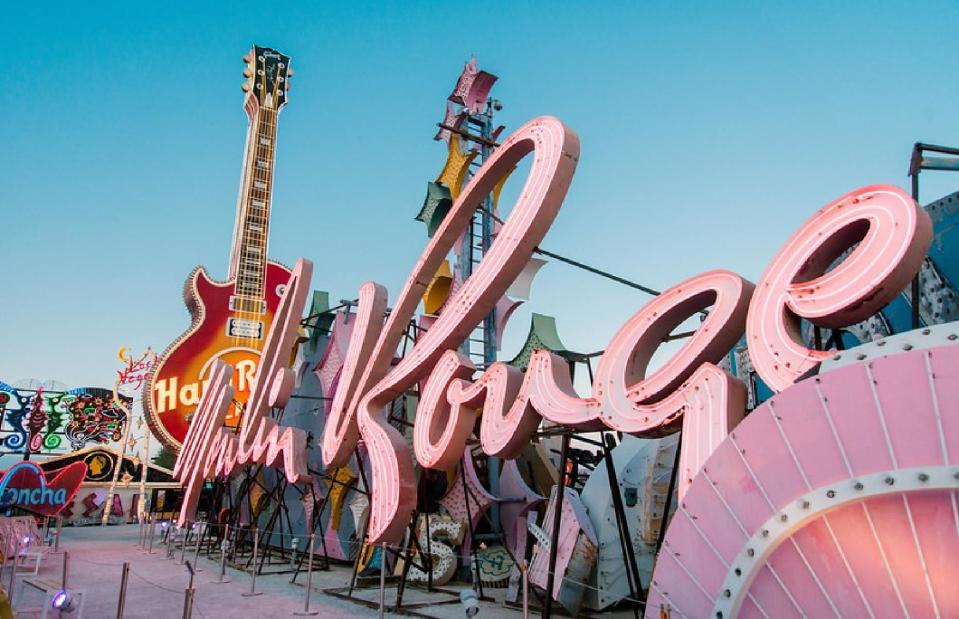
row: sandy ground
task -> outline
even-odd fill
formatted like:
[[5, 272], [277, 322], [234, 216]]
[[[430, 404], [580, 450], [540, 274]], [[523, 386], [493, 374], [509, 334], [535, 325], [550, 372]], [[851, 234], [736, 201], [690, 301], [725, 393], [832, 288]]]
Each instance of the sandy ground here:
[[[157, 545], [152, 556], [138, 549], [138, 526], [64, 528], [60, 551], [67, 550], [70, 558], [69, 589], [84, 593], [83, 617], [101, 619], [116, 617], [123, 561], [129, 561], [131, 565], [124, 618], [179, 618], [183, 616], [184, 590], [190, 581], [186, 566], [178, 564], [179, 552], [172, 559], [165, 559], [165, 549]], [[196, 594], [192, 616], [198, 619], [262, 617], [291, 617], [295, 611], [303, 611], [305, 595], [305, 574], [300, 574], [296, 584], [290, 584], [291, 574], [262, 575], [257, 577], [256, 590], [264, 594], [253, 597], [242, 596], [250, 591], [251, 575], [234, 569], [227, 569], [228, 584], [215, 584], [219, 571], [219, 564], [200, 555], [199, 566], [203, 569], [195, 577]], [[352, 571], [346, 566], [333, 566], [330, 571], [315, 571], [311, 609], [320, 612], [317, 616], [331, 619], [376, 616], [376, 610], [325, 594], [320, 589], [348, 586]], [[42, 593], [23, 584], [24, 579], [37, 579], [59, 582], [62, 571], [62, 555], [50, 554], [43, 559], [39, 577], [17, 576], [17, 618], [36, 617], [43, 602]], [[464, 617], [463, 610], [458, 601], [453, 604], [436, 604], [451, 597], [441, 594], [428, 594], [408, 587], [403, 603], [430, 602], [428, 606], [416, 610], [424, 615], [439, 618]], [[506, 608], [495, 602], [484, 602], [477, 619], [493, 617], [520, 618], [523, 613]], [[359, 591], [359, 596], [372, 601], [378, 601], [378, 589]], [[387, 588], [387, 604], [395, 603], [395, 588]], [[486, 590], [502, 600], [504, 590]], [[9, 578], [9, 569], [3, 576], [5, 586]], [[462, 589], [463, 585], [452, 586], [448, 589]]]

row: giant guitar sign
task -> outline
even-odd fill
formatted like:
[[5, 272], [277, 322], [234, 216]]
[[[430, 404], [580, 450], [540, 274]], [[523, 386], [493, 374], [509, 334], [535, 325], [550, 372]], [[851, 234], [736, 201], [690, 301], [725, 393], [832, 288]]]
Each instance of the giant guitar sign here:
[[[203, 267], [198, 267], [189, 275], [184, 288], [184, 298], [194, 321], [189, 329], [172, 343], [161, 356], [143, 397], [149, 426], [164, 444], [179, 450], [216, 359], [224, 360], [234, 368], [233, 380], [236, 401], [245, 404], [257, 368], [260, 352], [290, 272], [286, 267], [267, 259], [268, 238], [278, 114], [287, 101], [288, 79], [291, 74], [288, 57], [271, 49], [255, 46], [246, 57], [245, 109], [249, 119], [246, 148], [228, 280], [224, 282], [212, 281]], [[235, 426], [239, 423], [239, 409], [232, 404], [226, 423]]]

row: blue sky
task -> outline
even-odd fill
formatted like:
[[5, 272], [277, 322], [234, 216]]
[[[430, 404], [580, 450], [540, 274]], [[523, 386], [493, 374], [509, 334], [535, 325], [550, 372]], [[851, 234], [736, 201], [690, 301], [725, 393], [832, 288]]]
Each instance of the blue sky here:
[[[957, 3], [643, 3], [501, 2], [428, 4], [409, 1], [390, 3], [24, 3], [7, 3], [0, 28], [6, 48], [0, 90], [6, 108], [0, 128], [0, 213], [3, 227], [0, 261], [5, 274], [0, 380], [55, 378], [71, 385], [111, 384], [119, 346], [163, 348], [189, 324], [181, 298], [183, 280], [196, 263], [222, 278], [226, 272], [245, 129], [240, 58], [253, 41], [289, 53], [296, 72], [290, 103], [280, 117], [271, 255], [289, 265], [302, 255], [315, 261], [313, 287], [330, 291], [333, 299], [352, 298], [362, 281], [377, 280], [395, 296], [426, 241], [423, 225], [412, 220], [445, 158], [443, 146], [431, 140], [451, 87], [470, 53], [500, 78], [493, 93], [506, 105], [498, 117], [511, 131], [540, 113], [558, 115], [581, 136], [581, 159], [569, 196], [543, 247], [661, 289], [706, 269], [728, 267], [755, 281], [786, 237], [817, 208], [850, 189], [877, 181], [906, 185], [910, 144], [918, 140], [959, 146], [959, 83], [947, 46], [954, 39], [959, 7]], [[647, 298], [639, 293], [552, 262], [537, 276], [532, 298], [510, 323], [503, 357], [511, 357], [525, 338], [531, 310], [556, 316], [561, 336], [572, 350], [597, 350]], [[959, 187], [959, 177], [933, 173], [923, 179], [926, 202]]]

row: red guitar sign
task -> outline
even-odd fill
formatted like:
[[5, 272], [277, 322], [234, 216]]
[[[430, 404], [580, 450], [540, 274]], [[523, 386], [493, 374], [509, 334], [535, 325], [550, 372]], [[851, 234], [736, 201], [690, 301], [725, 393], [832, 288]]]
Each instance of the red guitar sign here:
[[[290, 273], [286, 267], [267, 259], [268, 236], [274, 163], [277, 117], [286, 100], [290, 70], [288, 57], [272, 49], [255, 46], [246, 57], [245, 110], [250, 118], [228, 279], [223, 282], [212, 280], [203, 266], [198, 266], [186, 280], [184, 298], [193, 320], [190, 328], [173, 342], [160, 357], [144, 394], [144, 407], [150, 428], [162, 443], [175, 450], [182, 444], [215, 360], [222, 359], [235, 368], [231, 382], [235, 389], [235, 402], [245, 404], [257, 367], [261, 349]], [[239, 408], [232, 404], [226, 422], [235, 427], [239, 422]]]

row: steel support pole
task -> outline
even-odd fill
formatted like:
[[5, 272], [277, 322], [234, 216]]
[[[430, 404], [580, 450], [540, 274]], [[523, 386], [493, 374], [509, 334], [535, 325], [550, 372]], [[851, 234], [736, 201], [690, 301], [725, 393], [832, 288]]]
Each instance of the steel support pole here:
[[196, 543], [194, 563], [194, 569], [197, 571], [204, 571], [199, 567], [198, 562], [200, 553], [201, 543], [202, 538], [208, 528], [208, 525], [198, 523], [197, 526]]
[[555, 570], [562, 514], [562, 505], [565, 493], [566, 479], [566, 465], [568, 457], [570, 438], [569, 433], [564, 433], [562, 437], [559, 479], [556, 488], [556, 502], [554, 506], [553, 522], [547, 577], [546, 595], [541, 615], [543, 619], [551, 617], [555, 576]]
[[384, 617], [385, 607], [385, 585], [386, 563], [386, 544], [384, 541], [381, 545], [381, 559], [380, 582], [380, 594], [378, 616], [381, 619]]
[[252, 564], [251, 585], [250, 592], [242, 594], [245, 597], [254, 597], [262, 594], [262, 592], [256, 592], [255, 588], [256, 584], [256, 579], [258, 564], [257, 562], [258, 558], [258, 546], [259, 532], [257, 527], [252, 530], [253, 534], [253, 551]]
[[[477, 548], [471, 527], [468, 527], [468, 533], [470, 537], [470, 571], [472, 575], [474, 588], [478, 588], [478, 594], [481, 599], [485, 596], [479, 572], [478, 563], [475, 561]], [[462, 460], [460, 475], [461, 479], [468, 524], [472, 524], [472, 513], [470, 505], [470, 491], [469, 493], [466, 477], [466, 458], [472, 458], [472, 454], [467, 450]]]
[[[496, 361], [497, 323], [495, 306], [483, 320], [484, 352], [484, 362], [486, 369]], [[481, 219], [482, 236], [481, 241], [483, 257], [487, 255], [492, 245], [494, 224], [493, 219], [493, 210], [495, 206], [492, 192], [484, 198], [484, 207], [479, 215]], [[492, 153], [491, 145], [492, 141], [493, 123], [492, 119], [494, 108], [488, 99], [486, 106], [485, 113], [481, 116], [480, 133], [486, 143], [481, 143], [480, 153], [482, 161], [481, 165], [489, 159]], [[501, 467], [500, 457], [490, 456], [487, 461], [488, 467], [488, 480], [491, 493], [495, 496], [499, 496], [499, 479]], [[490, 506], [491, 522], [493, 533], [501, 533], [500, 512], [499, 502], [495, 502]]]
[[174, 557], [175, 546], [174, 546], [176, 538], [178, 532], [178, 528], [171, 524], [171, 526], [167, 527], [167, 542], [166, 559], [173, 559]]
[[228, 537], [229, 531], [229, 524], [224, 525], [224, 533], [222, 541], [220, 545], [221, 554], [220, 563], [220, 573], [217, 581], [213, 581], [217, 584], [223, 584], [230, 581], [225, 578], [226, 566], [226, 548], [229, 543]]
[[[364, 530], [362, 535], [357, 534], [357, 541], [359, 545], [353, 566], [353, 570], [348, 595], [351, 599], [355, 586], [360, 562], [364, 549], [366, 536], [369, 526], [369, 519], [367, 519], [364, 525]], [[370, 486], [366, 478], [365, 471], [358, 447], [355, 447], [354, 452], [360, 477], [363, 484], [363, 491], [369, 497]], [[325, 532], [323, 537], [325, 549]]]
[[185, 619], [191, 619], [192, 615], [193, 602], [195, 590], [192, 588], [188, 588], [185, 590], [183, 611], [182, 618]]
[[[620, 540], [621, 548], [626, 564], [626, 573], [631, 595], [645, 603], [645, 598], [632, 543], [632, 537], [630, 532], [619, 485], [611, 452], [612, 435], [603, 433], [603, 448], [609, 483]], [[639, 607], [633, 606], [634, 618], [639, 619]]]
[[69, 565], [69, 552], [64, 552], [63, 558], [62, 569], [62, 577], [61, 586], [62, 590], [66, 591], [68, 587]]
[[666, 532], [669, 513], [672, 503], [672, 496], [675, 490], [678, 476], [682, 444], [682, 435], [680, 431], [678, 438], [674, 463], [667, 494], [664, 501], [664, 509], [656, 546], [656, 559], [658, 559], [659, 552], [664, 541]]
[[185, 527], [184, 532], [184, 538], [182, 542], [181, 549], [181, 555], [177, 563], [181, 565], [184, 563], [190, 529]]
[[54, 552], [59, 553], [59, 548], [60, 540], [62, 529], [62, 516], [58, 514], [57, 519]]
[[225, 546], [221, 546], [220, 575], [219, 573], [218, 584], [222, 584], [230, 581], [225, 579], [226, 565], [226, 551]]
[[15, 593], [15, 581], [17, 565], [21, 547], [19, 536], [17, 536], [15, 547], [15, 553], [11, 565], [10, 579], [8, 589], [8, 596], [12, 603]]
[[149, 537], [149, 546], [148, 553], [153, 555], [153, 549], [155, 534], [155, 516], [151, 514], [150, 518]]
[[523, 619], [529, 619], [528, 586], [529, 588], [528, 575], [528, 564], [524, 558], [520, 567], [522, 579], [522, 595]]
[[[913, 279], [911, 285], [912, 311], [912, 328], [917, 329], [920, 325], [920, 308], [921, 286], [920, 278], [921, 276], [921, 267]], [[919, 170], [918, 168], [913, 171], [911, 179], [912, 197], [918, 206], [919, 196]]]
[[117, 619], [123, 619], [127, 588], [130, 566], [130, 562], [124, 562], [122, 569], [121, 581], [119, 595], [117, 611]]
[[431, 540], [432, 534], [428, 510], [424, 514], [426, 529], [426, 541], [427, 550], [424, 563], [424, 567], [426, 567], [427, 581], [427, 591], [433, 592], [433, 564], [431, 544]]
[[311, 533], [309, 541], [309, 554], [307, 562], [307, 580], [304, 610], [293, 613], [297, 616], [310, 616], [317, 615], [319, 611], [310, 611], [310, 605], [312, 589], [313, 565], [313, 559], [315, 540], [315, 533]]

